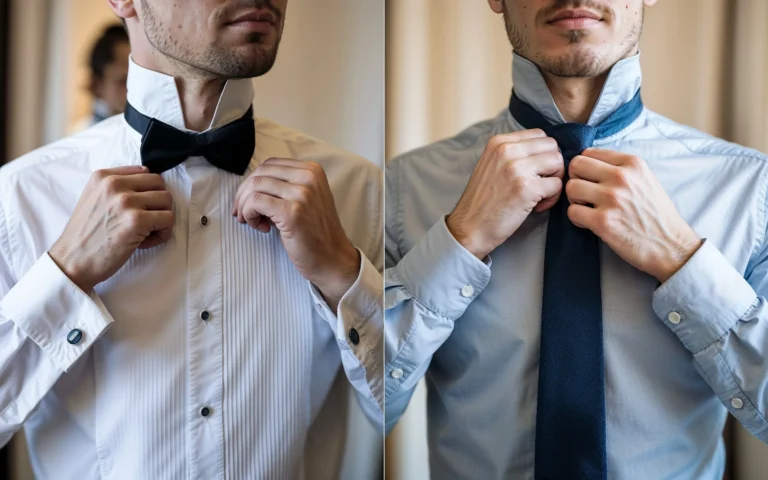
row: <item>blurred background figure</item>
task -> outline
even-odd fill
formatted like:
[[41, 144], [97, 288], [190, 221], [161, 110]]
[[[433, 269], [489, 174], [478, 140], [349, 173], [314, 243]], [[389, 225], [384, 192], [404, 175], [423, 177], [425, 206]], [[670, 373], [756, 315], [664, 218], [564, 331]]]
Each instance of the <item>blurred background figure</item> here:
[[88, 89], [93, 97], [91, 114], [76, 123], [74, 131], [83, 130], [109, 117], [123, 112], [126, 102], [126, 83], [128, 71], [128, 60], [130, 52], [130, 47], [127, 33], [122, 25], [116, 24], [106, 28], [93, 45], [89, 58], [90, 78]]

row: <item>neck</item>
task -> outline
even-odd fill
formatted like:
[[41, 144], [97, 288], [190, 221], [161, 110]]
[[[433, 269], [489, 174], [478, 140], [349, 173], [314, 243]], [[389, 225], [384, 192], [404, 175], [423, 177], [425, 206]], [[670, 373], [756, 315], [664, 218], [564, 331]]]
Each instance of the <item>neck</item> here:
[[143, 67], [174, 77], [179, 95], [183, 112], [185, 125], [190, 130], [201, 132], [209, 128], [220, 97], [226, 83], [227, 79], [218, 78], [170, 58], [151, 48], [134, 48], [131, 55], [135, 63]]
[[184, 115], [184, 119], [186, 127], [191, 130], [200, 132], [208, 129], [212, 121], [214, 113], [225, 84], [227, 80], [193, 78], [181, 76], [174, 76], [178, 89]]
[[579, 123], [586, 123], [599, 97], [608, 75], [608, 71], [596, 77], [586, 78], [574, 78], [558, 77], [545, 72], [541, 72], [556, 105], [566, 122]]

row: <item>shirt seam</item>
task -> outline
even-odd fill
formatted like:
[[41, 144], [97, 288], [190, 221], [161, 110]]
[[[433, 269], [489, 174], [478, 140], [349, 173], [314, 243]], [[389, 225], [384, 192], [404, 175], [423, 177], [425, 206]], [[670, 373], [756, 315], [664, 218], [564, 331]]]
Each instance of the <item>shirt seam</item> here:
[[[762, 225], [760, 239], [753, 244], [748, 265], [752, 263], [755, 258], [759, 255], [761, 245], [764, 246], [766, 240], [768, 225], [768, 219], [766, 216], [765, 205], [768, 200], [768, 181], [764, 181], [763, 196], [760, 206], [761, 221]], [[697, 151], [693, 149], [680, 139], [669, 137], [660, 127], [651, 115], [647, 115], [648, 122], [652, 125], [657, 132], [667, 140], [675, 142], [680, 145], [693, 155], [726, 155], [726, 153], [721, 151], [705, 152]], [[735, 156], [739, 158], [760, 159], [763, 154], [756, 153], [752, 154], [740, 154]]]
[[[666, 139], [677, 143], [683, 147], [689, 152], [695, 155], [710, 155], [708, 156], [716, 155], [721, 156], [728, 155], [727, 153], [719, 150], [714, 150], [710, 152], [696, 151], [699, 149], [693, 149], [680, 139], [671, 137], [662, 131], [657, 122], [653, 119], [653, 115], [648, 115], [647, 118], [650, 124], [652, 124], [655, 130]], [[757, 152], [750, 154], [746, 154], [746, 153], [731, 155], [732, 156], [740, 158], [759, 159], [764, 158], [764, 154]], [[710, 137], [714, 139], [721, 140], [716, 137]]]

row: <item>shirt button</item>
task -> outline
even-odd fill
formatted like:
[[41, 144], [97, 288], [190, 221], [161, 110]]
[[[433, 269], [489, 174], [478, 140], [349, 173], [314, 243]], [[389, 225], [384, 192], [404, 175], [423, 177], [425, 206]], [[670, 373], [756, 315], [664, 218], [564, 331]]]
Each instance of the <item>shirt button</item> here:
[[395, 379], [399, 379], [403, 377], [403, 370], [398, 368], [396, 369], [394, 369], [391, 373], [391, 377]]
[[74, 345], [78, 344], [81, 341], [82, 337], [82, 331], [79, 329], [73, 329], [68, 333], [67, 338], [68, 343]]
[[670, 312], [668, 315], [668, 320], [671, 324], [675, 325], [679, 324], [681, 320], [681, 315], [677, 312]]
[[467, 285], [461, 288], [461, 295], [466, 298], [468, 298], [472, 296], [474, 292], [474, 288], [470, 285]]
[[731, 406], [735, 409], [741, 409], [743, 406], [743, 401], [739, 398], [736, 397], [731, 400]]
[[200, 412], [200, 414], [204, 417], [205, 417], [209, 416], [211, 412], [209, 407], [203, 407]]
[[351, 342], [356, 346], [359, 342], [359, 335], [358, 331], [354, 328], [349, 329], [349, 338]]
[[207, 216], [202, 216], [200, 220], [200, 224], [204, 227], [208, 225], [209, 221], [209, 220]]
[[201, 311], [200, 318], [204, 321], [205, 321], [209, 320], [210, 316], [210, 315], [208, 311], [203, 311], [202, 313]]

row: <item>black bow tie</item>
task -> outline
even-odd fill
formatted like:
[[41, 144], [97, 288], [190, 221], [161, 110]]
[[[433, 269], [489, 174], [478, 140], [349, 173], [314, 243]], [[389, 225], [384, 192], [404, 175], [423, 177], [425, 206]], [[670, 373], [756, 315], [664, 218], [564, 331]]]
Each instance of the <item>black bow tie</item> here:
[[142, 135], [140, 151], [143, 165], [148, 167], [152, 173], [161, 173], [176, 167], [190, 157], [203, 156], [210, 163], [220, 169], [239, 175], [243, 175], [251, 161], [255, 146], [255, 132], [252, 107], [241, 118], [217, 129], [199, 133], [181, 131], [158, 120], [143, 115], [128, 103], [124, 115], [128, 124]]

